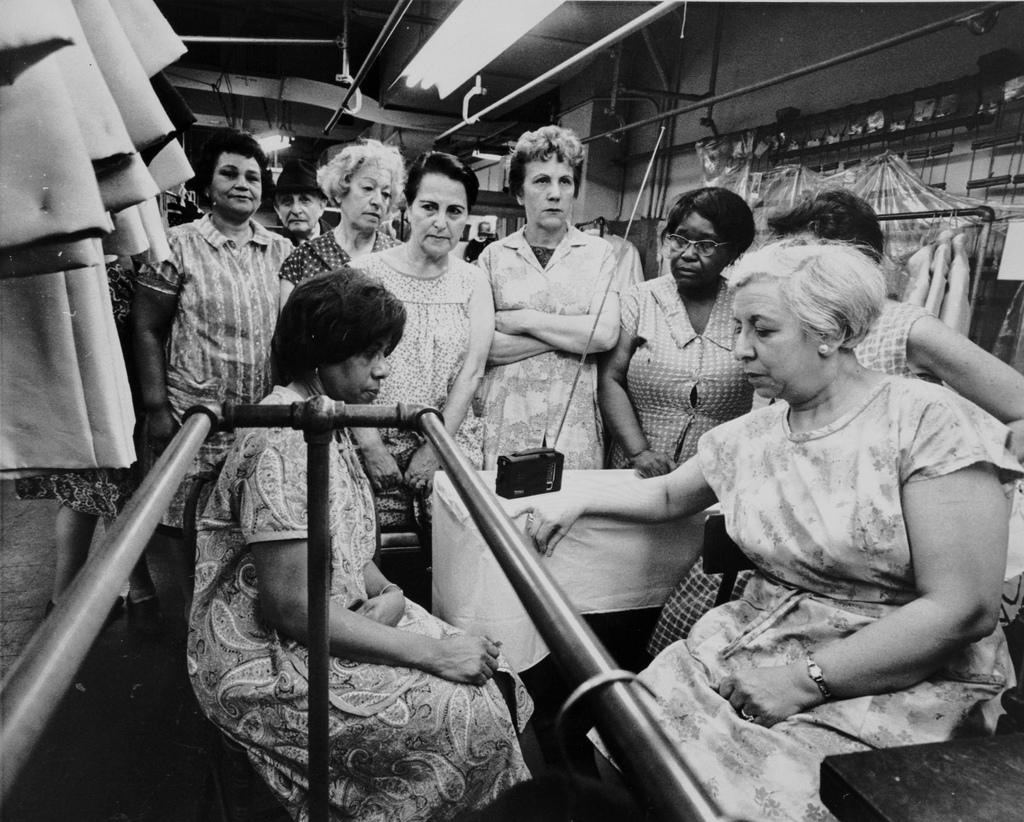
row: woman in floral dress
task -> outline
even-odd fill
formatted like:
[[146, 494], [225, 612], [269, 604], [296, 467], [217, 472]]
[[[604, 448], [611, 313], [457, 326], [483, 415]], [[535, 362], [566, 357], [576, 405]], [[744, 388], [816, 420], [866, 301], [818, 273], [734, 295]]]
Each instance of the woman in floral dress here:
[[[571, 226], [573, 201], [579, 189], [583, 160], [582, 146], [573, 132], [552, 125], [521, 135], [510, 161], [510, 187], [526, 210], [526, 228], [488, 246], [477, 261], [489, 277], [494, 296], [496, 330], [482, 390], [484, 421], [484, 468], [495, 469], [498, 456], [547, 444], [563, 454], [565, 469], [598, 469], [604, 466], [603, 425], [597, 399], [597, 374], [592, 356], [584, 366], [567, 414], [570, 390], [584, 349], [593, 355], [614, 347], [619, 331], [619, 293], [626, 277], [615, 273], [615, 257], [609, 242], [584, 233]], [[566, 420], [559, 435], [558, 428], [564, 414]]]
[[729, 272], [734, 291], [735, 354], [761, 398], [782, 400], [716, 427], [701, 438], [697, 456], [672, 473], [591, 499], [538, 499], [520, 510], [534, 512], [531, 536], [548, 553], [582, 512], [661, 522], [698, 512], [719, 500], [729, 533], [759, 568], [740, 598], [713, 609], [698, 621], [688, 638], [668, 646], [640, 676], [655, 693], [663, 726], [724, 812], [740, 818], [821, 822], [834, 819], [818, 798], [820, 762], [826, 755], [993, 733], [1001, 709], [998, 698], [1013, 676], [1003, 633], [996, 628], [1009, 515], [1005, 484], [1023, 473], [1006, 449], [1008, 428], [943, 387], [868, 371], [852, 351], [882, 310], [886, 290], [881, 270], [851, 246], [778, 244], [748, 255]]
[[[393, 372], [377, 400], [381, 405], [401, 402], [426, 404], [443, 411], [445, 425], [474, 467], [481, 467], [481, 425], [470, 405], [482, 377], [494, 329], [493, 304], [489, 285], [481, 270], [454, 257], [451, 252], [460, 238], [477, 195], [478, 181], [474, 172], [454, 156], [440, 152], [426, 152], [411, 165], [405, 191], [411, 233], [407, 244], [359, 260], [354, 265], [377, 279], [404, 302], [409, 318], [404, 336], [389, 360]], [[424, 527], [434, 473], [441, 465], [431, 445], [415, 431], [387, 429], [358, 429], [356, 435], [370, 480], [377, 494], [381, 525], [388, 528]]]
[[[406, 822], [449, 819], [463, 809], [483, 805], [506, 788], [530, 777], [516, 736], [533, 711], [529, 697], [492, 642], [457, 631], [408, 600], [372, 563], [376, 533], [373, 498], [348, 431], [342, 430], [331, 457], [329, 495], [331, 539], [329, 713], [331, 773], [330, 796], [333, 818]], [[307, 481], [304, 433], [289, 429], [241, 430], [199, 523], [196, 588], [187, 649], [189, 671], [197, 698], [207, 716], [248, 751], [251, 761], [295, 819], [306, 818], [308, 795], [308, 611], [306, 595]], [[275, 388], [264, 404], [291, 404], [325, 394], [333, 400], [361, 404], [372, 402], [389, 370], [386, 358], [400, 338], [406, 314], [400, 301], [367, 276], [346, 269], [311, 279], [299, 285], [281, 315], [274, 346], [292, 382]]]

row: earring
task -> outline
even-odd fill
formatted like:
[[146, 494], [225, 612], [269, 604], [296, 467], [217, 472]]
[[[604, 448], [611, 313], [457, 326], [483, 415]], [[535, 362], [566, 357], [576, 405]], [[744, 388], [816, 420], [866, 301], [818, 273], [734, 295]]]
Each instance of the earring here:
[[823, 356], [827, 355], [830, 350], [829, 346], [826, 344], [822, 344], [818, 346], [818, 352]]

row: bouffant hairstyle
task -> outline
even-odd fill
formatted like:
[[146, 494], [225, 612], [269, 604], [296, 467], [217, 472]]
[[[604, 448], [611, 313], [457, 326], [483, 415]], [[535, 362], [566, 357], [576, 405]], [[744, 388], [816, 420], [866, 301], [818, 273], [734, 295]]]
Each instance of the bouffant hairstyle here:
[[684, 193], [675, 198], [669, 209], [664, 230], [661, 236], [663, 242], [669, 234], [676, 233], [682, 223], [692, 214], [696, 214], [710, 222], [721, 240], [730, 244], [737, 257], [745, 252], [751, 245], [755, 237], [755, 224], [752, 211], [743, 198], [731, 191], [718, 187], [706, 187]]
[[406, 321], [406, 310], [401, 300], [370, 276], [351, 268], [342, 268], [304, 280], [295, 287], [280, 314], [273, 340], [273, 351], [288, 379], [296, 379], [311, 372], [322, 365], [340, 362], [362, 352], [381, 346], [389, 355], [401, 339]]
[[334, 156], [317, 174], [319, 185], [332, 203], [337, 204], [350, 192], [352, 179], [360, 169], [366, 166], [375, 167], [391, 178], [392, 204], [403, 188], [405, 181], [405, 164], [401, 154], [397, 147], [385, 145], [377, 140], [365, 138], [347, 146]]
[[875, 211], [865, 200], [842, 188], [830, 188], [822, 191], [786, 211], [769, 218], [768, 223], [770, 229], [779, 238], [802, 233], [811, 233], [823, 239], [840, 241], [857, 245], [859, 249], [877, 262], [882, 261], [884, 253], [884, 237]]
[[784, 299], [809, 336], [837, 344], [842, 348], [853, 348], [865, 337], [884, 308], [886, 296], [885, 277], [881, 267], [852, 244], [821, 240], [811, 235], [801, 235], [768, 244], [742, 257], [726, 274], [731, 287], [738, 290], [751, 283], [767, 280], [776, 282]]
[[408, 176], [404, 189], [404, 193], [407, 205], [416, 198], [423, 177], [429, 174], [439, 174], [463, 185], [466, 194], [468, 209], [472, 210], [476, 202], [479, 189], [479, 181], [475, 173], [468, 166], [455, 156], [444, 152], [429, 151], [419, 156], [408, 169]]
[[269, 196], [273, 190], [273, 180], [267, 156], [254, 137], [250, 134], [232, 129], [222, 129], [214, 132], [202, 146], [197, 157], [192, 164], [195, 175], [188, 185], [196, 194], [200, 204], [208, 208], [210, 204], [206, 192], [211, 183], [217, 163], [222, 154], [229, 153], [255, 159], [260, 167], [263, 198]]
[[584, 150], [581, 142], [573, 131], [553, 125], [549, 125], [532, 132], [525, 132], [519, 139], [510, 157], [509, 172], [509, 189], [516, 196], [522, 195], [527, 163], [554, 158], [569, 165], [573, 169], [574, 189], [574, 197], [578, 194], [582, 178], [582, 170], [584, 159]]

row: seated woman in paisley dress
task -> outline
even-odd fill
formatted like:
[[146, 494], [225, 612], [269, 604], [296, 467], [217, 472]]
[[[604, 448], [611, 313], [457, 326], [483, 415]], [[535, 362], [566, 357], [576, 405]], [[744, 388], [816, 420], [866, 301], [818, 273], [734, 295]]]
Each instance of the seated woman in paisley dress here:
[[[642, 521], [665, 521], [694, 514], [720, 501], [729, 534], [758, 567], [741, 597], [709, 611], [686, 638], [666, 647], [640, 677], [655, 693], [663, 726], [725, 812], [741, 818], [824, 822], [833, 818], [818, 797], [819, 764], [826, 755], [992, 733], [1001, 710], [998, 697], [1014, 677], [1003, 634], [996, 627], [1008, 532], [1007, 483], [1021, 476], [1021, 467], [1007, 450], [1008, 427], [944, 387], [865, 369], [853, 351], [883, 309], [886, 288], [880, 267], [850, 245], [802, 240], [775, 243], [742, 258], [728, 275], [734, 291], [735, 354], [759, 396], [777, 401], [704, 433], [695, 456], [673, 472], [588, 499], [539, 497], [514, 513], [533, 512], [528, 528], [539, 549], [549, 553], [582, 512]], [[598, 766], [615, 775], [601, 756]]]
[[[532, 713], [532, 702], [493, 642], [482, 636], [470, 636], [438, 620], [407, 599], [373, 564], [376, 528], [372, 493], [347, 430], [340, 430], [331, 463], [330, 700], [331, 806], [338, 819], [441, 820], [485, 803], [530, 775], [517, 738]], [[260, 428], [240, 431], [200, 522], [195, 595], [187, 650], [189, 671], [197, 698], [207, 716], [248, 751], [251, 761], [295, 818], [304, 818], [307, 801], [307, 667], [306, 448], [302, 431]], [[357, 271], [344, 269], [300, 282], [282, 312], [275, 336], [275, 349], [293, 382], [275, 388], [263, 404], [290, 404], [321, 395], [349, 403], [372, 403], [388, 370], [386, 358], [401, 338], [406, 316], [403, 304], [380, 284]]]

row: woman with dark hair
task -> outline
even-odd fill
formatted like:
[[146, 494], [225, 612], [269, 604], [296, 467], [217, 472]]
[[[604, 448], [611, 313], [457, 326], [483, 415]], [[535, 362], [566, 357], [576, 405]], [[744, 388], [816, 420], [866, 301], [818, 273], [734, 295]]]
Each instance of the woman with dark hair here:
[[[642, 478], [668, 474], [696, 453], [698, 439], [711, 428], [750, 410], [754, 392], [733, 355], [732, 301], [722, 273], [746, 251], [754, 239], [755, 227], [751, 210], [740, 196], [723, 188], [703, 188], [682, 194], [672, 203], [662, 235], [662, 253], [669, 263], [670, 274], [627, 289], [621, 297], [621, 328], [617, 346], [599, 359], [599, 401], [612, 438], [611, 468], [633, 467]], [[705, 573], [699, 560], [666, 601], [647, 647], [653, 656], [670, 643], [685, 637], [693, 623], [713, 604], [720, 580]]]
[[[547, 444], [563, 454], [565, 469], [599, 469], [604, 465], [603, 426], [597, 400], [596, 369], [591, 359], [586, 362], [570, 403], [570, 392], [582, 352], [599, 353], [614, 347], [619, 331], [619, 294], [624, 278], [616, 273], [614, 253], [608, 241], [581, 232], [572, 225], [572, 208], [581, 181], [584, 156], [582, 144], [573, 132], [553, 125], [522, 134], [510, 159], [510, 189], [527, 212], [525, 228], [486, 247], [477, 263], [488, 275], [494, 295], [496, 333], [490, 350], [484, 389], [484, 468], [495, 469], [498, 456]], [[554, 441], [564, 415], [565, 424]]]
[[[331, 801], [333, 814], [345, 819], [447, 819], [463, 809], [479, 806], [530, 775], [516, 738], [532, 712], [531, 700], [490, 639], [461, 633], [408, 600], [371, 561], [376, 548], [374, 502], [348, 430], [340, 430], [331, 456], [329, 496], [332, 558], [329, 601]], [[205, 714], [248, 751], [250, 759], [295, 819], [305, 818], [307, 801], [308, 689], [306, 446], [300, 430], [259, 428], [240, 431], [198, 526], [197, 582], [187, 652], [192, 685]], [[275, 338], [275, 351], [292, 381], [275, 389], [262, 403], [286, 405], [324, 395], [337, 402], [372, 403], [389, 372], [388, 357], [401, 340], [407, 312], [400, 301], [373, 278], [347, 268], [300, 282], [282, 311]]]
[[[201, 220], [172, 228], [167, 232], [172, 256], [157, 269], [146, 269], [140, 276], [132, 310], [136, 363], [150, 446], [159, 453], [177, 430], [184, 412], [195, 404], [230, 401], [245, 403], [258, 402], [271, 388], [270, 347], [278, 310], [278, 270], [292, 248], [290, 241], [272, 233], [253, 219], [270, 179], [266, 156], [252, 135], [229, 130], [216, 131], [203, 146], [194, 166], [197, 174], [191, 184], [208, 212]], [[180, 529], [184, 500], [197, 475], [215, 472], [233, 440], [230, 433], [215, 433], [206, 441], [164, 517], [164, 524]], [[191, 557], [185, 559], [185, 567], [191, 568]]]
[[[471, 410], [472, 398], [481, 380], [494, 329], [494, 313], [490, 288], [482, 271], [452, 255], [476, 200], [479, 185], [475, 173], [453, 155], [430, 151], [418, 157], [409, 168], [405, 191], [410, 231], [408, 243], [356, 260], [355, 266], [379, 280], [406, 305], [409, 316], [405, 336], [390, 359], [393, 374], [377, 401], [383, 403], [410, 402], [428, 404], [443, 411], [445, 425], [475, 467], [481, 465], [480, 423]], [[440, 465], [432, 447], [417, 432], [394, 429], [359, 429], [355, 432], [370, 480], [378, 494], [378, 509], [382, 526], [393, 527], [423, 526], [434, 473]]]

